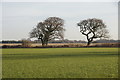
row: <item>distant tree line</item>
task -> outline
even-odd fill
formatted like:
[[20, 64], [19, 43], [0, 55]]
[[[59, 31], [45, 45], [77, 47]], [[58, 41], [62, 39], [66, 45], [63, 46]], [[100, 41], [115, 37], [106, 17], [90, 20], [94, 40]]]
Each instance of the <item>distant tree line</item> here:
[[[70, 40], [67, 39], [63, 40], [52, 40], [48, 42], [50, 43], [88, 43], [86, 41], [78, 40]], [[119, 43], [120, 41], [120, 40], [110, 40], [103, 39], [99, 40], [93, 41], [93, 43]], [[10, 40], [12, 41], [8, 40], [2, 40], [4, 41], [0, 41], [0, 43], [22, 43], [22, 40], [14, 41], [16, 40]], [[35, 40], [30, 42], [34, 43], [41, 43], [41, 41]]]
[[0, 41], [0, 43], [22, 43], [22, 40], [16, 41], [18, 40], [2, 40], [4, 41]]

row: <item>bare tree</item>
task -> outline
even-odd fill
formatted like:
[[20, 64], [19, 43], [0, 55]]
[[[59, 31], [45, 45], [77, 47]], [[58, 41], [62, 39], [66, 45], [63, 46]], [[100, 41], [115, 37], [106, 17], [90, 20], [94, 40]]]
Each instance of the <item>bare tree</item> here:
[[64, 36], [63, 33], [65, 29], [63, 28], [64, 24], [64, 20], [58, 17], [50, 17], [45, 20], [43, 21], [45, 22], [42, 22], [38, 23], [38, 24], [30, 33], [30, 38], [38, 38], [39, 41], [40, 39], [42, 43], [42, 47], [43, 46], [48, 44], [48, 41], [55, 39], [63, 39]]
[[107, 31], [106, 26], [101, 19], [92, 18], [94, 19], [90, 19], [84, 20], [78, 23], [77, 25], [80, 26], [80, 32], [87, 37], [87, 42], [88, 40], [87, 46], [91, 45], [90, 44], [93, 40], [94, 39], [101, 38], [99, 39], [104, 38], [109, 38], [108, 33], [108, 29]]

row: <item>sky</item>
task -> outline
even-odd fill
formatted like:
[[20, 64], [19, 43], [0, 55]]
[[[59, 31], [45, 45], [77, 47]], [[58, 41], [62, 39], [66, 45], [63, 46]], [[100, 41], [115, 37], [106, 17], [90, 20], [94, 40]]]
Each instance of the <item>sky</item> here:
[[120, 0], [0, 0], [3, 2], [118, 2]]
[[107, 26], [108, 32], [109, 30], [110, 39], [118, 39], [118, 3], [116, 2], [3, 2], [2, 5], [2, 40], [20, 40], [24, 38], [29, 38], [29, 33], [37, 24], [39, 22], [43, 21], [49, 17], [59, 17], [63, 19], [64, 19], [65, 23], [64, 26], [66, 30], [64, 34], [65, 35], [65, 39], [76, 40], [86, 40], [86, 37], [79, 32], [79, 28], [77, 25], [77, 23], [85, 19], [91, 18], [95, 18], [102, 19]]

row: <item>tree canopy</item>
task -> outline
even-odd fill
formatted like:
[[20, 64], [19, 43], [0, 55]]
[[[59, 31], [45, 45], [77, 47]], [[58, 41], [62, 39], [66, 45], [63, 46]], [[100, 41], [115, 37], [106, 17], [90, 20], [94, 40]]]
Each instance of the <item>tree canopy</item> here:
[[109, 38], [108, 33], [108, 29], [107, 31], [106, 26], [102, 20], [100, 19], [92, 18], [94, 19], [89, 19], [81, 21], [78, 23], [77, 24], [80, 28], [80, 32], [87, 37], [87, 41], [89, 42], [87, 44], [89, 47], [90, 43], [94, 40], [92, 39], [101, 38]]
[[64, 34], [63, 34], [65, 29], [64, 29], [63, 25], [64, 27], [64, 20], [58, 17], [50, 17], [48, 18], [42, 22], [39, 22], [37, 26], [34, 28], [33, 29], [30, 33], [30, 38], [38, 38], [38, 40], [41, 40], [43, 46], [48, 44], [48, 41], [55, 39], [63, 39], [64, 38]]

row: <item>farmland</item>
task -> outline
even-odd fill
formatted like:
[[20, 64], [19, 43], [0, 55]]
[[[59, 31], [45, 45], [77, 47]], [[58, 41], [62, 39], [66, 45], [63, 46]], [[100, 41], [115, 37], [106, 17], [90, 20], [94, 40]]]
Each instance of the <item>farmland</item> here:
[[20, 49], [16, 48], [13, 49], [10, 48], [6, 49], [2, 49], [3, 53], [2, 54], [3, 59], [2, 64], [2, 77], [5, 78], [117, 78], [118, 76], [118, 48], [18, 48]]

